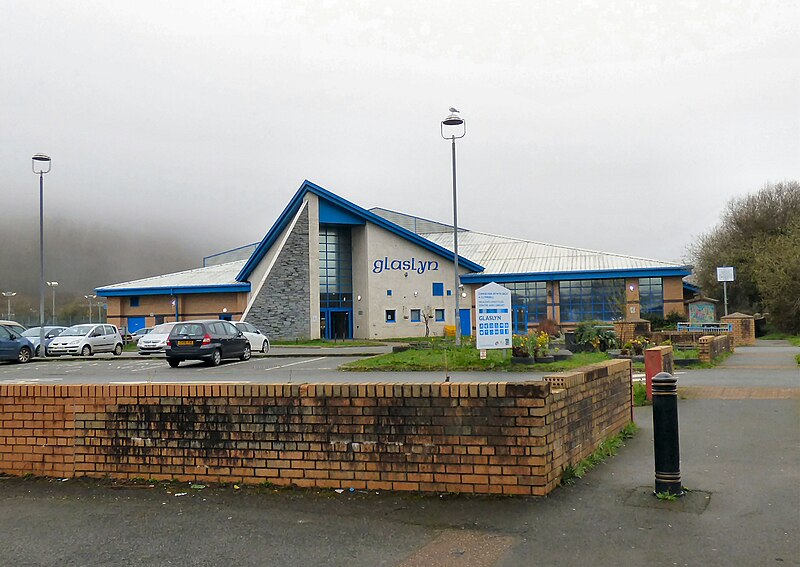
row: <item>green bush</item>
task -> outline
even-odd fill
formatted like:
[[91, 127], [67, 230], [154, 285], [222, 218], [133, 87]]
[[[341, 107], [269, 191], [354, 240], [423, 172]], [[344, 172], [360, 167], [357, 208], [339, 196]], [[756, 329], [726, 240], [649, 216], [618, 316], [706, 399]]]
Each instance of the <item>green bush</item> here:
[[617, 346], [617, 340], [616, 335], [612, 329], [603, 328], [604, 324], [598, 321], [584, 321], [579, 324], [575, 331], [575, 342], [581, 345], [591, 345], [595, 351], [604, 351]]

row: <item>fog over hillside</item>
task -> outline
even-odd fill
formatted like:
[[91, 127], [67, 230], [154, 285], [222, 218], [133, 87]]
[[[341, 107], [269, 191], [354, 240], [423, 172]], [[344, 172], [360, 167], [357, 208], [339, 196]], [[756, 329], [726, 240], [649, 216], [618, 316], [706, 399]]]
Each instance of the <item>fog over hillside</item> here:
[[[45, 218], [45, 280], [58, 281], [57, 293], [60, 303], [89, 294], [95, 287], [200, 266], [204, 256], [220, 251], [214, 240], [180, 237], [187, 232], [165, 223], [158, 228], [139, 226], [123, 230], [107, 222], [84, 222], [78, 218]], [[3, 244], [0, 254], [0, 291], [14, 291], [18, 294], [13, 301], [26, 302], [38, 305], [38, 291], [40, 270], [39, 253], [39, 228], [38, 217], [25, 217], [14, 213], [12, 222], [0, 222], [0, 240]], [[5, 314], [6, 304], [4, 300], [1, 311]], [[50, 302], [50, 289], [46, 298]]]

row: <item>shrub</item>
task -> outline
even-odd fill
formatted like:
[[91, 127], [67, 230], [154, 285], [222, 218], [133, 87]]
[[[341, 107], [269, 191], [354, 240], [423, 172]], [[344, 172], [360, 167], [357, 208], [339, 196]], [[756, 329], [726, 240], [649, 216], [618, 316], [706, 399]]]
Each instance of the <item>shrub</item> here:
[[595, 321], [584, 321], [579, 324], [575, 331], [575, 339], [578, 344], [585, 345], [591, 345], [595, 351], [605, 351], [616, 346], [617, 342], [616, 336], [613, 330], [601, 328], [602, 323]]
[[547, 333], [550, 337], [557, 338], [560, 334], [560, 328], [558, 324], [552, 319], [547, 318], [540, 321], [538, 327], [538, 331]]

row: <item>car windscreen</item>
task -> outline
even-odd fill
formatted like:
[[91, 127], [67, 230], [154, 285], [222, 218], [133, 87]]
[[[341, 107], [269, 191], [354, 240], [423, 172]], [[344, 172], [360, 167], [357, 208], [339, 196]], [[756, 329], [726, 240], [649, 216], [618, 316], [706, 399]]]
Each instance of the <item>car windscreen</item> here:
[[34, 327], [36, 328], [31, 328], [27, 330], [22, 333], [22, 336], [29, 337], [39, 337], [40, 335], [40, 328], [38, 327]]
[[175, 326], [174, 323], [168, 323], [153, 327], [148, 334], [158, 335], [159, 334], [163, 334], [165, 335], [170, 333], [171, 329]]
[[202, 324], [194, 323], [183, 323], [181, 324], [177, 324], [170, 333], [170, 336], [203, 336], [206, 332], [204, 327]]
[[78, 325], [68, 328], [61, 333], [60, 336], [83, 336], [90, 332], [94, 327], [94, 325]]

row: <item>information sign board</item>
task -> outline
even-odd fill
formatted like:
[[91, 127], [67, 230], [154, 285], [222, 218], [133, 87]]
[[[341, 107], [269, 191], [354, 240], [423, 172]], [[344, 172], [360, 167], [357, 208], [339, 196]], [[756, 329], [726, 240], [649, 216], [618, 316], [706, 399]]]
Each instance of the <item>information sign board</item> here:
[[476, 349], [493, 349], [510, 348], [512, 336], [511, 305], [511, 291], [500, 285], [493, 282], [476, 290], [475, 294], [476, 308], [476, 324], [477, 330]]
[[731, 282], [735, 281], [734, 267], [717, 267], [717, 278], [718, 282]]

